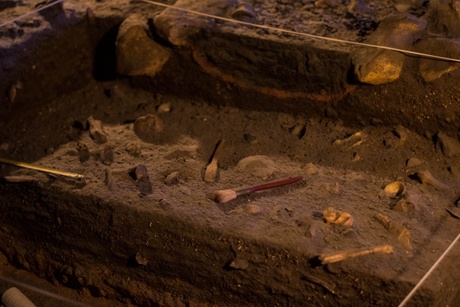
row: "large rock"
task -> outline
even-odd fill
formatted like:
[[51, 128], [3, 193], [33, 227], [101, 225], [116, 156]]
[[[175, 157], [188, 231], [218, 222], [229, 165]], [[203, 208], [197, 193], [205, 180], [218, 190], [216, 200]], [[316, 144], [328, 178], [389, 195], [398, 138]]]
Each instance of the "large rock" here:
[[428, 10], [424, 17], [424, 18], [428, 20], [428, 31], [435, 34], [439, 35], [443, 37], [449, 37], [460, 38], [460, 0], [430, 0]]
[[157, 74], [168, 60], [171, 54], [170, 50], [155, 42], [150, 36], [146, 20], [138, 16], [131, 16], [122, 23], [119, 30], [116, 44], [117, 58], [117, 72], [122, 75], [135, 76], [145, 75], [149, 76], [153, 76]]
[[[200, 16], [172, 8], [167, 8], [162, 13], [155, 17], [154, 23], [159, 35], [174, 45], [179, 46], [189, 46], [192, 42], [191, 37], [195, 34], [214, 25], [214, 19], [204, 16]], [[211, 15], [247, 21], [255, 20], [255, 13], [252, 6], [249, 2], [241, 0], [178, 0], [174, 6], [184, 9]]]
[[[397, 80], [401, 73], [403, 66], [405, 57], [403, 54], [393, 51], [374, 48], [364, 48], [355, 53], [352, 59], [355, 69], [355, 74], [360, 82], [376, 85], [387, 83]], [[383, 20], [375, 32], [370, 35], [366, 43], [408, 50], [412, 48], [413, 43], [423, 35], [426, 27], [426, 21], [409, 14], [396, 14], [390, 16]]]
[[[416, 48], [418, 51], [434, 55], [452, 58], [460, 59], [460, 41], [455, 39], [443, 38], [426, 38], [417, 43]], [[439, 78], [443, 75], [457, 69], [460, 65], [460, 63], [422, 58], [420, 61], [420, 73], [423, 79], [428, 82], [431, 82]]]

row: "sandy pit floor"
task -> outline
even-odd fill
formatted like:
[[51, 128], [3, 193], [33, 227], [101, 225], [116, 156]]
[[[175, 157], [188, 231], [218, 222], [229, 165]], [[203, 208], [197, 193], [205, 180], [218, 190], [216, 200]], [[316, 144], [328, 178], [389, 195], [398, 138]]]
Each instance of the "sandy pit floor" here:
[[[68, 108], [78, 109], [82, 97], [90, 97], [84, 108], [89, 111], [101, 103], [111, 105], [113, 111], [124, 110], [134, 118], [153, 114], [162, 125], [162, 130], [155, 133], [136, 132], [134, 120], [117, 124], [103, 123], [97, 133], [89, 127], [85, 119], [75, 121], [74, 113], [65, 121], [79, 128], [79, 133], [71, 133], [74, 140], [55, 148], [42, 148], [50, 153], [35, 163], [40, 165], [85, 175], [85, 180], [61, 180], [31, 171], [22, 170], [14, 172], [13, 180], [31, 182], [32, 190], [39, 189], [44, 207], [36, 210], [51, 213], [48, 226], [58, 232], [62, 226], [62, 238], [54, 232], [53, 237], [59, 246], [67, 235], [78, 237], [79, 226], [63, 226], [75, 220], [84, 220], [95, 214], [102, 214], [83, 237], [96, 235], [83, 250], [98, 251], [101, 244], [108, 244], [98, 259], [108, 267], [112, 257], [121, 258], [127, 265], [134, 254], [140, 257], [142, 271], [163, 274], [154, 262], [181, 247], [156, 246], [155, 232], [163, 233], [152, 225], [161, 215], [173, 219], [171, 233], [181, 232], [177, 221], [199, 228], [201, 239], [195, 238], [194, 230], [188, 234], [189, 240], [216, 240], [229, 247], [222, 259], [200, 254], [200, 244], [196, 242], [197, 254], [187, 254], [191, 262], [196, 256], [200, 266], [219, 266], [224, 275], [234, 271], [264, 279], [267, 287], [278, 285], [271, 272], [257, 270], [261, 258], [270, 257], [252, 244], [270, 247], [285, 254], [279, 261], [281, 267], [293, 257], [295, 270], [284, 272], [283, 280], [291, 280], [292, 286], [279, 291], [293, 296], [293, 302], [297, 301], [295, 280], [323, 293], [325, 297], [353, 301], [356, 297], [346, 287], [356, 287], [365, 301], [374, 303], [381, 300], [399, 301], [425, 273], [454, 238], [458, 229], [458, 222], [446, 209], [456, 212], [458, 178], [455, 174], [455, 159], [446, 158], [432, 139], [423, 137], [403, 127], [368, 126], [359, 128], [346, 126], [342, 121], [326, 118], [309, 118], [304, 115], [245, 110], [223, 106], [210, 105], [202, 101], [186, 101], [171, 97], [153, 97], [149, 92], [134, 90], [124, 82], [90, 86], [49, 105], [37, 125]], [[289, 186], [238, 198], [223, 204], [216, 203], [213, 194], [215, 190], [244, 187], [277, 179], [302, 175], [303, 181]], [[318, 267], [315, 261], [321, 255], [357, 249], [369, 249], [384, 245], [391, 245], [393, 253], [368, 255]], [[435, 301], [446, 300], [446, 287], [454, 290], [456, 285], [447, 283], [452, 277], [452, 267], [433, 276], [419, 296]], [[203, 180], [204, 171], [219, 140], [226, 140], [215, 183], [208, 183]], [[346, 214], [337, 224], [325, 222], [323, 211], [332, 208]], [[134, 246], [124, 255], [118, 249], [116, 242], [127, 245], [123, 231], [132, 236]], [[16, 260], [21, 266], [34, 268], [27, 258], [27, 253], [15, 250]], [[125, 207], [123, 217], [114, 214], [107, 222], [104, 210], [117, 210], [114, 203]], [[375, 280], [398, 285], [390, 292], [375, 289]], [[140, 165], [146, 166], [147, 178], [135, 179], [132, 171]], [[118, 298], [115, 294], [98, 281], [93, 284], [110, 298]], [[55, 267], [44, 275], [65, 284]], [[405, 186], [404, 192], [392, 186], [387, 194], [383, 188], [395, 181]], [[9, 193], [22, 190], [22, 183], [7, 183]], [[97, 279], [94, 272], [81, 273], [86, 281]], [[234, 270], [224, 271], [233, 258], [239, 261]], [[62, 207], [71, 202], [79, 211], [68, 211]], [[16, 232], [18, 226], [6, 225], [4, 231]], [[181, 285], [172, 283], [169, 290], [181, 291]], [[7, 216], [17, 219], [11, 207], [5, 211]], [[355, 282], [345, 277], [356, 275], [364, 280]], [[307, 292], [306, 296], [319, 303], [317, 295]], [[227, 243], [234, 238], [239, 238], [241, 244]], [[113, 233], [104, 231], [107, 227], [119, 229]], [[89, 285], [81, 281], [76, 284], [83, 289]], [[73, 253], [82, 252], [78, 242]], [[189, 300], [208, 299], [190, 295]], [[215, 297], [215, 302], [225, 303], [224, 298]], [[30, 203], [34, 197], [26, 197], [24, 201]], [[142, 141], [147, 137], [153, 138], [151, 142]], [[62, 191], [62, 196], [50, 191]], [[185, 271], [194, 269], [183, 265]]]

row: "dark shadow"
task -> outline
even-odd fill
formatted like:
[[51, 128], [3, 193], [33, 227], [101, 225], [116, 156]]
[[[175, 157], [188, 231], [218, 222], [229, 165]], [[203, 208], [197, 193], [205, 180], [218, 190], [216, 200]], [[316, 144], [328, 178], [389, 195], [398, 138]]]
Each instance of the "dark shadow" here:
[[101, 81], [107, 81], [116, 80], [117, 76], [116, 65], [116, 41], [120, 23], [109, 30], [101, 39], [96, 46], [93, 65], [93, 76], [96, 80]]

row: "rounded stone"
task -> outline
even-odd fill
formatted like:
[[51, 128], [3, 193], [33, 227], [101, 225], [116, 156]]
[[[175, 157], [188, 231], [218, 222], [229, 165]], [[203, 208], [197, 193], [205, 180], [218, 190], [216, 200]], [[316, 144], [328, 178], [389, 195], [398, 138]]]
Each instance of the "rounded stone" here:
[[134, 131], [139, 138], [145, 141], [151, 142], [155, 140], [157, 135], [163, 130], [164, 126], [162, 120], [158, 116], [151, 114], [139, 117], [135, 120], [134, 125]]

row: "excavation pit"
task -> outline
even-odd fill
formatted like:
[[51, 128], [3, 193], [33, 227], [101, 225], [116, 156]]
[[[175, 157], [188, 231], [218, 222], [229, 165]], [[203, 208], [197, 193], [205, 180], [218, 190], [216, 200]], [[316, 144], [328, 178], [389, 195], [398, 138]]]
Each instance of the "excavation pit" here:
[[[406, 56], [398, 79], [377, 85], [365, 84], [356, 71], [356, 58], [364, 48], [315, 40], [290, 34], [219, 22], [192, 23], [186, 32], [171, 36], [160, 30], [168, 22], [163, 8], [139, 2], [66, 2], [31, 18], [1, 28], [2, 105], [0, 157], [83, 175], [81, 179], [18, 168], [3, 163], [1, 169], [0, 274], [91, 305], [189, 306], [252, 306], [381, 304], [387, 306], [399, 304], [453, 241], [460, 229], [456, 216], [459, 182], [458, 145], [459, 109], [458, 71], [450, 63]], [[410, 301], [410, 305], [458, 303], [458, 247], [453, 249]], [[257, 19], [258, 24], [277, 18], [281, 26], [304, 31], [289, 22], [290, 3], [254, 1], [251, 5], [230, 6], [221, 15]], [[356, 21], [353, 29], [316, 30], [316, 34], [365, 41], [378, 30], [384, 16], [361, 12], [361, 18], [339, 17]], [[215, 190], [238, 189], [293, 176], [303, 176], [303, 181], [219, 203], [215, 201]], [[430, 29], [429, 7], [421, 6], [387, 24], [415, 24], [413, 50], [430, 36], [420, 29]], [[214, 183], [204, 181], [207, 167], [220, 140], [225, 140]], [[302, 10], [334, 16], [346, 8], [324, 6], [305, 3]], [[123, 51], [121, 32], [131, 30], [146, 44], [128, 43]], [[165, 61], [142, 62], [153, 44]], [[6, 19], [29, 7], [0, 7]], [[404, 183], [404, 192], [388, 193], [386, 187], [393, 182]], [[1, 293], [14, 284], [2, 280]], [[388, 1], [381, 15], [394, 10]], [[267, 14], [277, 5], [278, 16]], [[30, 291], [31, 299], [46, 300]], [[120, 63], [122, 51], [130, 55]], [[44, 301], [49, 305], [61, 306], [59, 302]], [[443, 71], [432, 81], [434, 71]]]

